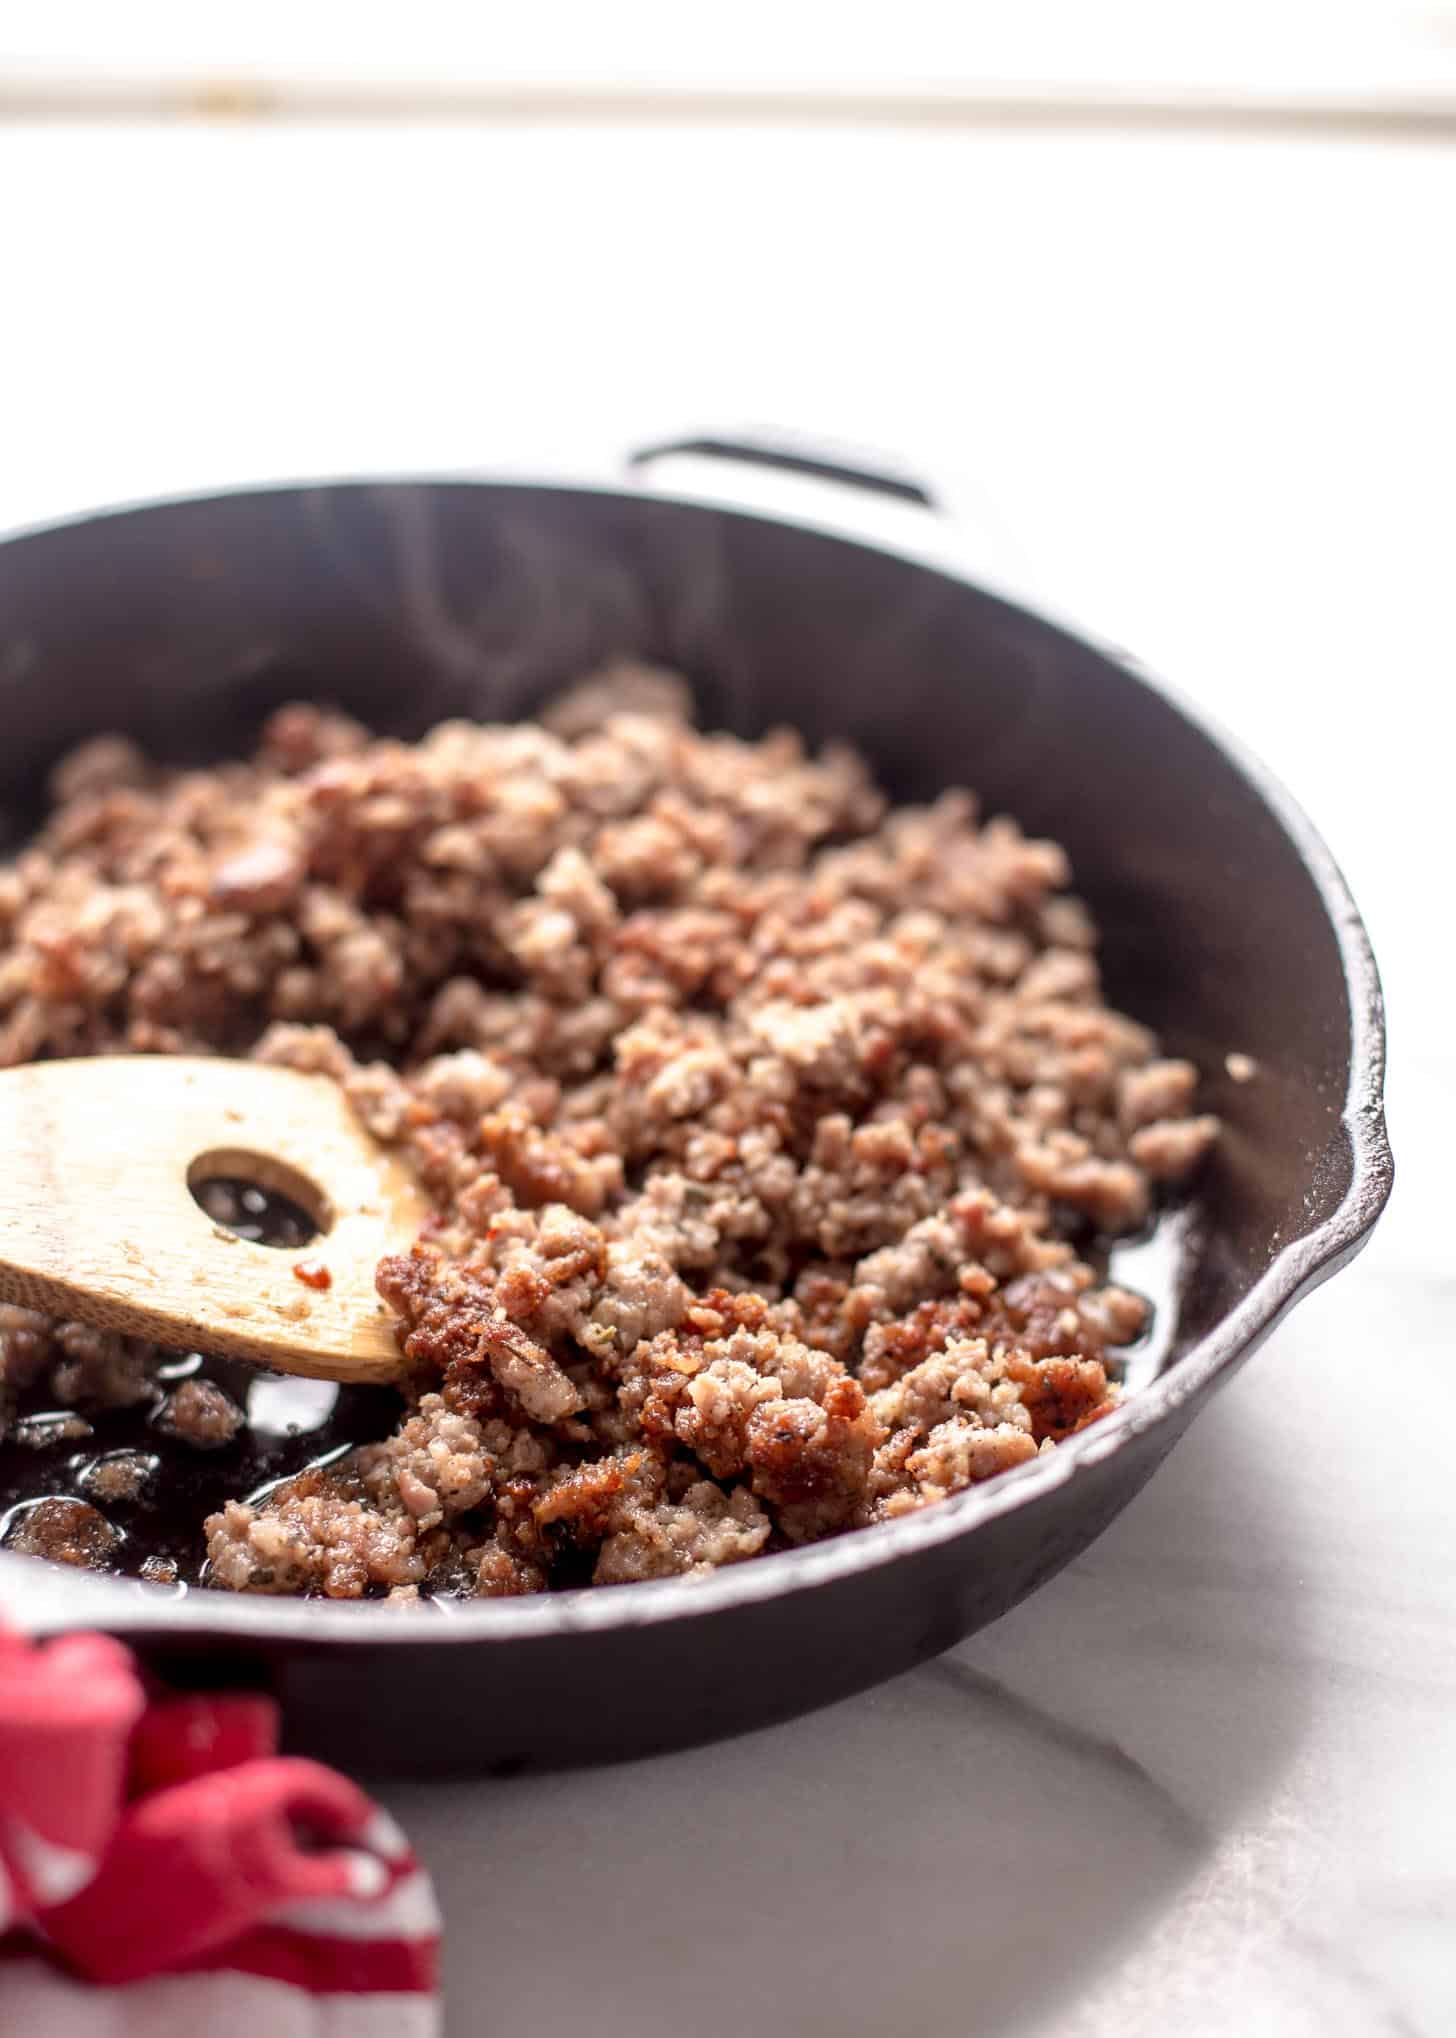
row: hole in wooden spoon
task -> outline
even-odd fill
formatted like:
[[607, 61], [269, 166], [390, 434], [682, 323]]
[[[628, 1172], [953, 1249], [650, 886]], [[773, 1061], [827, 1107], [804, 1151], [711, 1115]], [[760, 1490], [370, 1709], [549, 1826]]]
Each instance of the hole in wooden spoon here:
[[187, 1183], [194, 1200], [211, 1221], [247, 1241], [293, 1250], [307, 1245], [331, 1228], [334, 1216], [324, 1193], [300, 1170], [271, 1156], [236, 1150], [215, 1150], [199, 1156], [188, 1169]]

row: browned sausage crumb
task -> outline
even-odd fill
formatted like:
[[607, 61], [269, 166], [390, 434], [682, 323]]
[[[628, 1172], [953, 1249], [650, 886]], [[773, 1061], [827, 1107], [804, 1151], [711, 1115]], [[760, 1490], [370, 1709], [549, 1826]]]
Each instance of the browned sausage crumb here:
[[[383, 1596], [401, 1607], [438, 1592], [507, 1596], [574, 1584], [685, 1576], [906, 1513], [1049, 1450], [1116, 1404], [1108, 1355], [1143, 1327], [1142, 1302], [1100, 1282], [1071, 1240], [1138, 1228], [1160, 1183], [1184, 1180], [1218, 1133], [1196, 1109], [1197, 1072], [1102, 1002], [1091, 917], [1067, 891], [1066, 856], [955, 792], [919, 808], [890, 808], [858, 758], [778, 731], [754, 742], [694, 730], [676, 676], [631, 666], [593, 676], [534, 725], [441, 725], [416, 745], [372, 737], [346, 717], [300, 705], [273, 716], [255, 759], [206, 771], [164, 771], [120, 739], [100, 738], [59, 768], [50, 822], [0, 881], [0, 1063], [104, 1050], [243, 1053], [333, 1077], [370, 1131], [412, 1163], [435, 1206], [425, 1238], [378, 1270], [411, 1376], [397, 1433], [210, 1515], [208, 1583], [241, 1590]], [[0, 1307], [0, 1415], [43, 1382], [64, 1405], [125, 1407], [157, 1397], [157, 1352], [115, 1336]], [[83, 1502], [21, 1515], [13, 1545], [104, 1564], [115, 1533]], [[156, 1427], [197, 1448], [229, 1443], [245, 1418], [215, 1384], [190, 1378], [169, 1392]], [[88, 1489], [125, 1498], [129, 1474], [103, 1457]]]
[[39, 1450], [61, 1442], [78, 1442], [93, 1435], [92, 1425], [77, 1414], [57, 1414], [25, 1418], [17, 1422], [13, 1431], [14, 1441], [23, 1448]]
[[171, 1436], [197, 1449], [216, 1449], [231, 1442], [243, 1424], [243, 1411], [219, 1388], [209, 1381], [188, 1379], [181, 1383], [164, 1403], [158, 1417], [158, 1427]]
[[5, 1539], [7, 1549], [80, 1568], [105, 1570], [122, 1540], [121, 1533], [111, 1525], [97, 1509], [78, 1499], [51, 1497], [26, 1510], [11, 1527]]
[[105, 1454], [92, 1461], [84, 1476], [85, 1489], [96, 1499], [104, 1502], [135, 1501], [146, 1491], [155, 1469], [155, 1459], [149, 1455], [134, 1451], [122, 1450]]

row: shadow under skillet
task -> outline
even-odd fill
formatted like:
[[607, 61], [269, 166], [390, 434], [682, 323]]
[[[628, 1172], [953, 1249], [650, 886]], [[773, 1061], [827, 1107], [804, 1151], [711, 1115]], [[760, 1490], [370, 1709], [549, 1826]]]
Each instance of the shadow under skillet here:
[[461, 1785], [382, 1787], [434, 1872], [445, 1912], [448, 2038], [475, 2033], [480, 2015], [528, 2006], [540, 2029], [591, 2028], [598, 2038], [740, 2038], [749, 2031], [799, 2038], [1030, 2038], [1117, 1959], [1135, 1958], [1138, 1945], [1249, 1807], [1265, 1802], [1297, 1749], [1310, 1711], [1310, 1668], [1300, 1660], [1297, 1592], [1279, 1587], [1296, 1541], [1275, 1440], [1258, 1425], [1254, 1395], [1236, 1389], [1210, 1409], [1204, 1422], [1090, 1554], [980, 1637], [883, 1687], [791, 1724], [648, 1763]]

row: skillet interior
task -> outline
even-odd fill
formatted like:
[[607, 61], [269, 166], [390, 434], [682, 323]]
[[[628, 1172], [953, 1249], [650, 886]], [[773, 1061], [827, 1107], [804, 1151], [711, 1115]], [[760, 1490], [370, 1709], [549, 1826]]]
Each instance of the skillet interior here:
[[[1280, 794], [1118, 660], [962, 581], [895, 556], [777, 522], [623, 492], [446, 483], [381, 483], [243, 493], [81, 520], [0, 544], [0, 845], [25, 833], [45, 770], [75, 740], [118, 727], [171, 759], [212, 759], [245, 746], [270, 708], [300, 695], [336, 700], [376, 726], [413, 734], [444, 715], [521, 716], [600, 657], [629, 651], [679, 666], [697, 683], [703, 720], [749, 734], [781, 722], [862, 747], [893, 794], [915, 799], [957, 782], [1065, 844], [1102, 928], [1109, 994], [1197, 1062], [1229, 1132], [1200, 1184], [1176, 1290], [1169, 1373], [1152, 1391], [1059, 1458], [897, 1526], [724, 1575], [699, 1588], [651, 1587], [386, 1622], [373, 1610], [241, 1602], [213, 1594], [170, 1601], [140, 1587], [0, 1558], [0, 1592], [40, 1629], [96, 1620], [231, 1675], [245, 1662], [283, 1681], [303, 1740], [324, 1720], [332, 1752], [428, 1767], [600, 1756], [697, 1738], [789, 1712], [893, 1672], [996, 1614], [1085, 1545], [1150, 1472], [1207, 1390], [1297, 1292], [1357, 1246], [1389, 1187], [1380, 1125], [1378, 992], [1358, 921], [1318, 843]], [[578, 1685], [589, 1650], [604, 1709], [585, 1721], [552, 1695], [559, 1675]], [[340, 1748], [336, 1679], [378, 1667], [377, 1703], [353, 1704]], [[1240, 1086], [1223, 1069], [1231, 1049], [1254, 1056], [1260, 1078]], [[448, 1659], [455, 1702], [425, 1702]], [[823, 1624], [809, 1659], [799, 1593]], [[403, 1747], [399, 1722], [417, 1714], [422, 1737]]]

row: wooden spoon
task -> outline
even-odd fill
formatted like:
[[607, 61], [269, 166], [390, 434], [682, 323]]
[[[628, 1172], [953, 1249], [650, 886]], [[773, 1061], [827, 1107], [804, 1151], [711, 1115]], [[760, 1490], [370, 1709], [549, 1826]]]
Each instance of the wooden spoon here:
[[[390, 1313], [373, 1288], [376, 1263], [388, 1252], [407, 1250], [429, 1214], [429, 1204], [403, 1164], [370, 1138], [333, 1080], [245, 1061], [157, 1056], [117, 1056], [38, 1063], [0, 1072], [0, 1299], [188, 1350], [198, 1348], [292, 1373], [356, 1383], [388, 1382], [403, 1370]], [[284, 1194], [305, 1209], [321, 1235], [309, 1245], [292, 1249], [249, 1242], [208, 1218], [189, 1186], [229, 1175]]]

